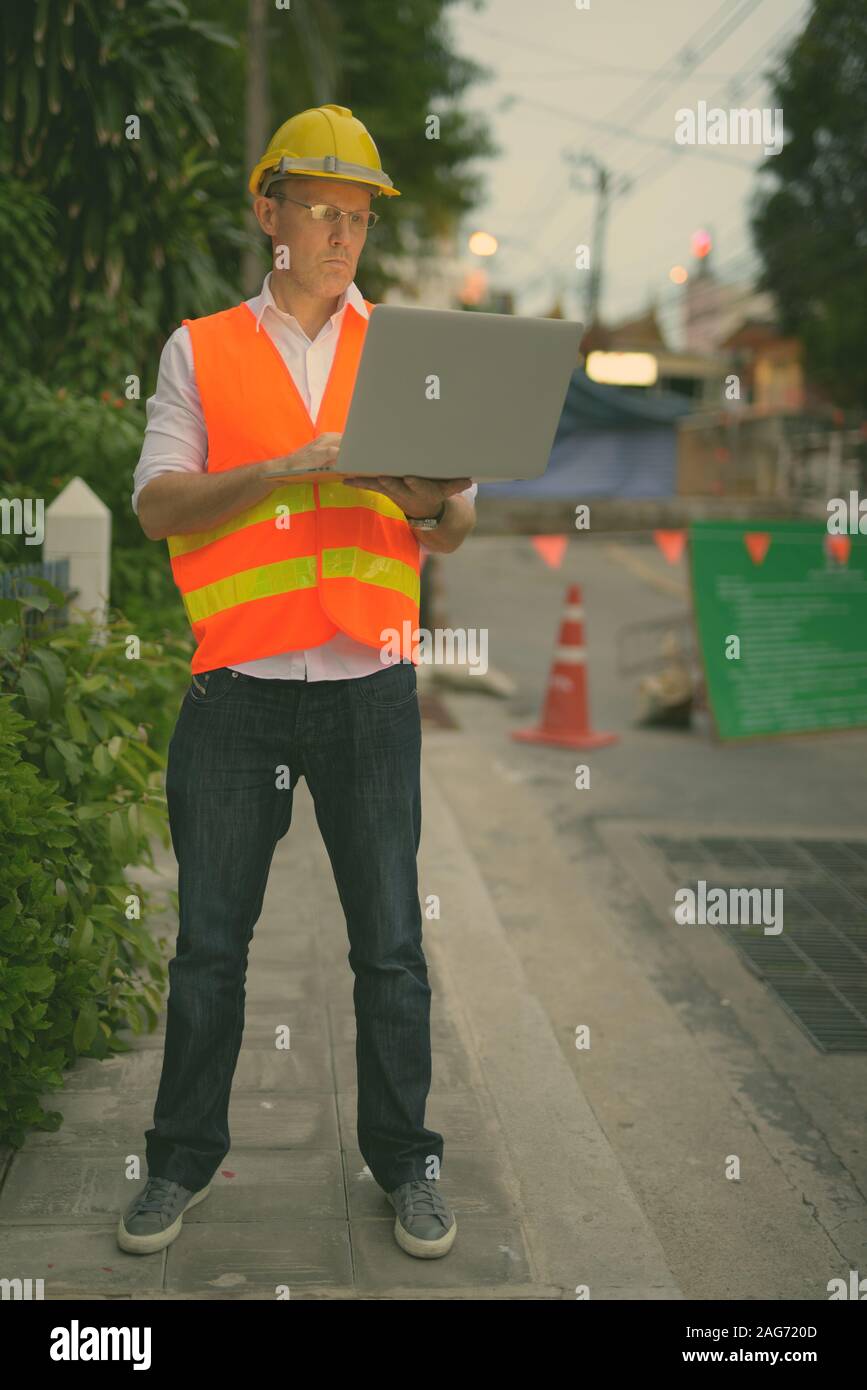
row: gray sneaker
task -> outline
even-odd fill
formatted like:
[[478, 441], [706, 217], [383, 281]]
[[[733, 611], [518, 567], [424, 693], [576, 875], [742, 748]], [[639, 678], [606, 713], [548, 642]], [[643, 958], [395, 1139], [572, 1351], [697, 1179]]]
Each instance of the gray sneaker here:
[[421, 1258], [438, 1258], [447, 1254], [455, 1240], [457, 1228], [456, 1218], [437, 1190], [438, 1184], [432, 1180], [412, 1180], [401, 1184], [386, 1196], [396, 1213], [394, 1233], [398, 1245], [409, 1254]]
[[153, 1253], [164, 1248], [180, 1234], [184, 1212], [205, 1199], [210, 1190], [211, 1183], [196, 1193], [178, 1183], [161, 1177], [152, 1177], [147, 1180], [145, 1187], [131, 1202], [119, 1221], [117, 1232], [117, 1242], [121, 1249], [131, 1253], [144, 1254]]

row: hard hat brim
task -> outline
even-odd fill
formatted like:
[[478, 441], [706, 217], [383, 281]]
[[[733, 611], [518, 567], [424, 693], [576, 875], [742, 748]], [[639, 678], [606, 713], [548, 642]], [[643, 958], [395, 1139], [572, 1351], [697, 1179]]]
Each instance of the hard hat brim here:
[[[377, 194], [388, 196], [402, 196], [393, 185], [389, 176], [382, 171], [338, 160], [335, 156], [327, 156], [322, 159], [302, 159], [289, 152], [273, 151], [259, 162], [252, 172], [248, 186], [251, 193], [256, 197], [263, 191], [260, 186], [269, 187], [273, 180], [288, 175], [295, 175], [358, 183], [370, 188]], [[269, 171], [273, 171], [269, 180], [263, 177]]]

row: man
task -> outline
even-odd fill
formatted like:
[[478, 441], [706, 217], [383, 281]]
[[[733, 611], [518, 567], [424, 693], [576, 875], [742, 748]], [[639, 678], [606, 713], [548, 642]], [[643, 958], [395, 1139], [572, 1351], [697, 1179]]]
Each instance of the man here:
[[[406, 1252], [424, 1258], [445, 1256], [456, 1237], [455, 1217], [436, 1188], [444, 1139], [423, 1124], [431, 1076], [430, 991], [422, 946], [416, 858], [420, 839], [420, 725], [415, 668], [404, 636], [396, 658], [388, 633], [417, 632], [420, 546], [443, 553], [456, 550], [476, 524], [472, 479], [387, 478], [331, 480], [371, 307], [353, 283], [376, 195], [397, 196], [368, 132], [346, 107], [324, 106], [295, 115], [278, 130], [250, 180], [255, 215], [272, 244], [273, 267], [258, 296], [224, 312], [187, 322], [166, 343], [134, 484], [133, 506], [149, 539], [165, 539], [197, 645], [190, 682], [170, 744], [166, 785], [172, 840], [179, 867], [180, 922], [176, 957], [171, 963], [165, 1051], [152, 1128], [146, 1132], [148, 1181], [118, 1222], [121, 1249], [151, 1254], [177, 1238], [185, 1210], [207, 1197], [213, 1174], [230, 1148], [227, 1104], [243, 1033], [246, 965], [252, 932], [260, 914], [274, 848], [290, 827], [294, 786], [305, 776], [347, 921], [357, 1030], [358, 1142], [364, 1159], [395, 1211], [395, 1238]], [[311, 468], [324, 468], [321, 483], [296, 478]]]

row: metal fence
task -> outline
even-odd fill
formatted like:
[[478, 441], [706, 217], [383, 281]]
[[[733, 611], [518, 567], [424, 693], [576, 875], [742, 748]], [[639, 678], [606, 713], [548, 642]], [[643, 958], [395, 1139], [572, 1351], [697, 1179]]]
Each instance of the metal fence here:
[[[69, 560], [65, 558], [51, 561], [43, 561], [0, 569], [0, 599], [24, 598], [41, 593], [39, 586], [32, 583], [32, 579], [44, 579], [66, 594], [68, 599], [74, 598], [74, 594], [69, 591]], [[44, 616], [34, 609], [24, 610], [24, 631], [30, 631], [41, 622], [53, 630], [64, 626], [68, 620], [66, 604], [61, 608], [51, 608]]]
[[848, 491], [863, 489], [867, 481], [867, 434], [862, 428], [842, 427], [827, 416], [799, 412], [745, 410], [697, 415], [678, 422], [678, 494], [682, 496], [711, 496], [785, 499], [800, 508], [827, 515], [827, 499], [848, 496]]

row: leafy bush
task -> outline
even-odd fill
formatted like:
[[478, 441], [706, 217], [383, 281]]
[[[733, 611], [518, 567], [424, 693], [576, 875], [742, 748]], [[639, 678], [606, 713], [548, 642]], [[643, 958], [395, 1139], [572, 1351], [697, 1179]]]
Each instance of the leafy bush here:
[[143, 412], [136, 403], [106, 393], [105, 399], [76, 394], [63, 387], [55, 389], [35, 377], [25, 376], [7, 381], [0, 406], [3, 439], [0, 456], [5, 477], [10, 484], [25, 483], [31, 492], [49, 500], [76, 475], [84, 479], [112, 511], [113, 530], [119, 543], [136, 543], [143, 535], [130, 506], [133, 472], [140, 453], [144, 427]]
[[45, 1091], [63, 1085], [62, 1068], [79, 1046], [93, 1040], [93, 1000], [105, 984], [82, 953], [68, 905], [56, 891], [69, 873], [69, 857], [76, 838], [76, 824], [72, 811], [21, 755], [21, 745], [32, 726], [16, 712], [10, 695], [0, 694], [0, 969], [0, 1141], [18, 1146], [28, 1128], [57, 1129], [60, 1117], [43, 1111], [38, 1100]]
[[[190, 632], [173, 578], [165, 545], [147, 540], [131, 507], [134, 468], [140, 454], [144, 425], [143, 404], [104, 392], [100, 397], [77, 394], [62, 387], [56, 390], [33, 376], [23, 374], [0, 382], [0, 496], [42, 498], [47, 504], [75, 477], [83, 478], [112, 513], [111, 587], [113, 604], [125, 613], [140, 634], [158, 640], [165, 631], [181, 638]], [[0, 536], [0, 556], [12, 561], [14, 548]]]
[[[127, 340], [121, 360], [130, 372], [155, 355], [164, 327], [189, 313], [208, 313], [230, 302], [242, 220], [236, 171], [225, 167], [198, 77], [207, 83], [209, 55], [238, 43], [216, 26], [199, 22], [181, 0], [150, 0], [145, 4], [125, 4], [123, 0], [39, 0], [39, 4], [0, 5], [0, 61], [4, 69], [3, 122], [0, 126], [0, 172], [13, 186], [13, 207], [22, 183], [50, 203], [56, 214], [50, 254], [35, 279], [51, 278], [51, 305], [40, 337], [22, 344], [30, 369], [51, 376], [80, 315], [100, 299], [115, 313], [135, 304], [147, 309], [150, 330]], [[102, 385], [116, 390], [111, 345], [95, 340], [93, 353], [106, 372]]]
[[[28, 599], [0, 600], [0, 1141], [19, 1146], [28, 1128], [58, 1128], [61, 1116], [41, 1109], [39, 1096], [63, 1083], [62, 1069], [80, 1056], [102, 1058], [128, 1047], [119, 1032], [155, 1027], [166, 980], [166, 940], [144, 925], [159, 914], [149, 895], [124, 871], [153, 863], [150, 836], [168, 843], [164, 788], [165, 749], [188, 668], [188, 645], [175, 639], [144, 645], [139, 658], [128, 660], [130, 623], [117, 613], [100, 633], [87, 621], [52, 630], [47, 620], [65, 597], [44, 581], [37, 581], [42, 592]], [[23, 614], [34, 609], [45, 614], [34, 632], [24, 630]]]
[[111, 558], [111, 583], [114, 602], [127, 616], [131, 630], [141, 635], [143, 639], [159, 642], [172, 638], [191, 656], [195, 645], [180, 595], [173, 578], [166, 546], [143, 538], [143, 544], [126, 547], [113, 546]]

